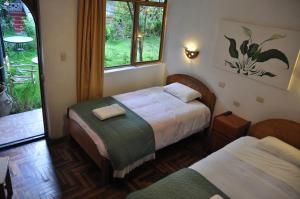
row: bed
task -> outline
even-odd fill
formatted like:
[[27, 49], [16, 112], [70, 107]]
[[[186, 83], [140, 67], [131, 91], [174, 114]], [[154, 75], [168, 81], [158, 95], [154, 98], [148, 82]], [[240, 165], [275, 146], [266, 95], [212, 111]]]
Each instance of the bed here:
[[[162, 87], [155, 87], [132, 92], [113, 96], [113, 98], [119, 101], [129, 109], [149, 123], [153, 129], [155, 140], [155, 150], [159, 150], [167, 146], [175, 143], [193, 134], [200, 132], [204, 132], [209, 128], [216, 99], [215, 95], [211, 92], [207, 86], [200, 81], [187, 75], [181, 74], [167, 76], [167, 84], [178, 82], [200, 92], [202, 95], [201, 99], [195, 100], [189, 103], [184, 103], [172, 96], [163, 92]], [[92, 127], [88, 125], [71, 107], [68, 111], [68, 116], [66, 120], [68, 131], [70, 135], [82, 148], [97, 165], [101, 170], [103, 183], [107, 183], [112, 177], [123, 177], [133, 169], [145, 162], [154, 158], [152, 154], [136, 162], [125, 169], [119, 171], [112, 168], [112, 163], [107, 151], [107, 148], [102, 139], [96, 135]]]
[[[174, 199], [185, 198], [221, 198], [241, 198], [245, 199], [249, 198], [300, 198], [300, 150], [300, 124], [292, 121], [277, 119], [271, 119], [255, 124], [251, 129], [249, 135], [241, 138], [229, 144], [223, 148], [187, 168], [174, 173], [167, 177], [142, 190], [130, 194], [126, 199], [158, 199], [162, 198], [166, 199], [170, 198]], [[285, 147], [278, 150], [265, 150], [265, 140], [277, 140], [276, 138], [288, 144], [282, 145]], [[292, 161], [286, 158], [286, 150], [291, 155], [291, 147], [296, 155]]]

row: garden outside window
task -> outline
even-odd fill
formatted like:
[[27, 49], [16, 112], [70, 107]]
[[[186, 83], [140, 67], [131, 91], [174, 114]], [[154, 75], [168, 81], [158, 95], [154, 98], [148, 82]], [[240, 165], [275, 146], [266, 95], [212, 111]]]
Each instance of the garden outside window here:
[[132, 65], [135, 66], [149, 63], [160, 62], [162, 58], [162, 54], [164, 34], [167, 0], [107, 0], [106, 11], [106, 32], [105, 55], [105, 68], [109, 68]]

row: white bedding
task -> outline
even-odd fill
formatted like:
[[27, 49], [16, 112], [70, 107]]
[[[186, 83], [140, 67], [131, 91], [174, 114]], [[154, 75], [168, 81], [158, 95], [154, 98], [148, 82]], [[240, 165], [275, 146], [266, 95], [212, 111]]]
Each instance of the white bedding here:
[[[202, 103], [196, 100], [188, 103], [185, 103], [173, 96], [163, 91], [163, 87], [153, 87], [151, 88], [145, 89], [127, 93], [113, 96], [117, 100], [124, 104], [150, 124], [153, 129], [155, 138], [156, 150], [157, 150], [174, 143], [204, 129], [209, 126], [211, 112], [208, 107]], [[69, 112], [69, 117], [77, 122], [95, 142], [101, 155], [109, 159], [106, 148], [102, 140], [72, 109]]]
[[206, 158], [196, 163], [190, 167], [205, 177], [231, 198], [244, 199], [251, 199], [255, 198], [260, 199], [267, 199], [300, 198], [300, 168], [293, 164], [277, 157], [265, 151], [259, 149], [254, 145], [258, 140], [252, 137], [244, 137], [233, 142], [222, 149], [212, 154]]

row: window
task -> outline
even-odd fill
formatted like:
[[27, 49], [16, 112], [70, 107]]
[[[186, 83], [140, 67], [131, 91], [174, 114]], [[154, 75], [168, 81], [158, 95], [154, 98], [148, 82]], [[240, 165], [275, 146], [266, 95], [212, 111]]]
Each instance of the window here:
[[106, 33], [105, 56], [105, 67], [109, 68], [118, 66], [135, 65], [133, 66], [149, 63], [161, 61], [163, 44], [167, 0], [107, 0], [106, 11]]

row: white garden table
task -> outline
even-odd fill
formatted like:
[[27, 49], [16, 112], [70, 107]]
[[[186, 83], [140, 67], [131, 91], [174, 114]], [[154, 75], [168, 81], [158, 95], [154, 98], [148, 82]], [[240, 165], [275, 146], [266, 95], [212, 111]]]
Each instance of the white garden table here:
[[32, 42], [33, 40], [33, 38], [32, 37], [22, 36], [10, 36], [12, 37], [7, 37], [3, 39], [6, 42], [11, 43], [15, 43], [16, 45], [16, 46], [15, 50], [18, 51], [22, 51], [24, 50], [23, 45], [26, 43]]

